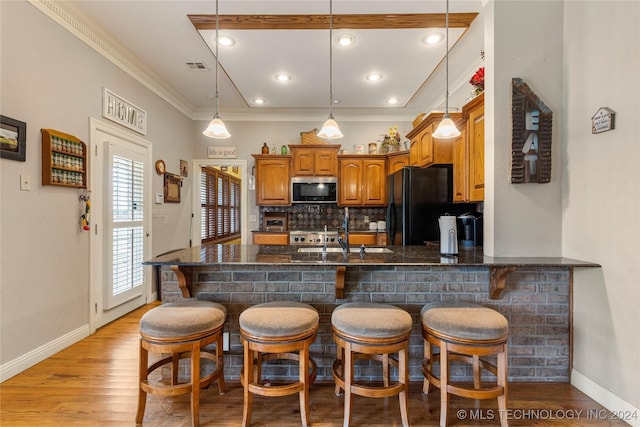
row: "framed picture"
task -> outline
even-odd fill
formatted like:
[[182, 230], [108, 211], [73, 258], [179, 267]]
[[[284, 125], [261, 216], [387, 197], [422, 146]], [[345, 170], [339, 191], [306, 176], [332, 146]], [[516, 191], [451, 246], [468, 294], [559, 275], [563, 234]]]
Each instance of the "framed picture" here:
[[164, 173], [164, 201], [168, 203], [177, 203], [181, 202], [180, 197], [181, 177], [170, 173]]
[[228, 171], [228, 166], [222, 166], [221, 165], [220, 170], [224, 172]]
[[26, 123], [1, 115], [0, 116], [0, 157], [3, 158], [24, 162], [26, 159]]
[[236, 174], [240, 173], [239, 172], [239, 166], [232, 166], [232, 172]]
[[188, 162], [184, 160], [180, 160], [180, 175], [183, 177], [188, 177]]

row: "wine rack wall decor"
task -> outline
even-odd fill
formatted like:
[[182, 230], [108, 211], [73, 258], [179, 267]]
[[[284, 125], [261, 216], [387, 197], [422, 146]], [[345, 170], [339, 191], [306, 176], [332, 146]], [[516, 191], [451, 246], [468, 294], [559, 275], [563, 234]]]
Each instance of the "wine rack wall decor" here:
[[86, 144], [74, 136], [52, 129], [42, 129], [42, 185], [51, 185], [75, 188], [87, 188], [87, 174], [88, 170], [87, 157], [87, 149]]

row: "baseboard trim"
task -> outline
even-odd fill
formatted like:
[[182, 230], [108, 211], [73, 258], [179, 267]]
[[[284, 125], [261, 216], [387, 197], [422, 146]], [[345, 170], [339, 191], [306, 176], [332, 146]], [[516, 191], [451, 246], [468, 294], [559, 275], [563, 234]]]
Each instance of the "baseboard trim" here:
[[90, 335], [90, 330], [89, 323], [66, 334], [4, 364], [0, 365], [0, 383], [22, 372], [58, 352], [83, 339]]
[[635, 407], [630, 403], [626, 401], [579, 372], [572, 369], [571, 378], [571, 384], [582, 392], [613, 413], [612, 417], [620, 413], [619, 419], [623, 417], [623, 421], [634, 427], [640, 427], [640, 409]]

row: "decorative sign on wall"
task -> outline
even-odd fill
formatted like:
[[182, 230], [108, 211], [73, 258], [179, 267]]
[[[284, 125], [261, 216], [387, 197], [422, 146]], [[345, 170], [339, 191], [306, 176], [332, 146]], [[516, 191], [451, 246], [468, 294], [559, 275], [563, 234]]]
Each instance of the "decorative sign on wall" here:
[[596, 134], [615, 129], [615, 112], [607, 107], [601, 107], [592, 117], [592, 134]]
[[103, 88], [103, 117], [113, 121], [146, 136], [147, 117], [147, 113], [138, 107], [115, 94], [107, 88]]
[[512, 78], [512, 156], [511, 183], [549, 183], [551, 178], [551, 161], [552, 123], [553, 113], [521, 78]]
[[237, 158], [237, 147], [214, 147], [210, 146], [208, 149], [208, 158], [221, 159], [233, 159]]

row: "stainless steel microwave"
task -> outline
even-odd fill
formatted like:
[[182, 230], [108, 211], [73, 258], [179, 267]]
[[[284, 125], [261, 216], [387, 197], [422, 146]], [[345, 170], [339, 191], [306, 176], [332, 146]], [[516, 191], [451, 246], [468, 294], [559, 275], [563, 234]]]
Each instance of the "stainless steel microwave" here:
[[291, 197], [292, 203], [337, 203], [337, 177], [293, 177], [291, 180]]

